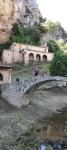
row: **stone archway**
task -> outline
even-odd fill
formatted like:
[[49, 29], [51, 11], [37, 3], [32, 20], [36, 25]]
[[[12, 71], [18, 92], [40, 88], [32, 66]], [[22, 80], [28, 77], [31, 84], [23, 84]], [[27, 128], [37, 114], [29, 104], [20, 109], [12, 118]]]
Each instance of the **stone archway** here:
[[35, 54], [31, 53], [29, 55], [29, 60], [34, 60], [34, 55]]
[[2, 61], [2, 52], [0, 52], [0, 61]]
[[39, 61], [40, 59], [40, 55], [38, 53], [36, 56], [36, 61]]
[[0, 81], [3, 81], [3, 76], [0, 72]]
[[22, 61], [24, 64], [24, 54], [22, 52]]
[[47, 56], [45, 55], [43, 55], [42, 59], [43, 61], [47, 61]]

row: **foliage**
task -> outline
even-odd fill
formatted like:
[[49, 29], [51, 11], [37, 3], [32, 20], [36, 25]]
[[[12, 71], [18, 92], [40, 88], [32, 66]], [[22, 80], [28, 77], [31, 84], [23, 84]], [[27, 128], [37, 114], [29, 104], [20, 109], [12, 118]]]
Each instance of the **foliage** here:
[[29, 132], [29, 134], [23, 137], [24, 136], [21, 137], [20, 135], [19, 140], [17, 139], [16, 143], [13, 145], [17, 145], [18, 149], [22, 150], [21, 149], [27, 150], [27, 147], [35, 146], [36, 147], [35, 145], [38, 145], [35, 143], [37, 143], [39, 139], [37, 135], [34, 133], [30, 134]]
[[5, 43], [1, 44], [0, 45], [0, 57], [3, 49], [8, 49], [12, 43], [12, 41], [10, 40]]
[[30, 136], [30, 134], [24, 138], [24, 137], [18, 142], [23, 144], [21, 145], [33, 144], [37, 139], [36, 133], [35, 135], [34, 133], [32, 134]]
[[[60, 22], [52, 22], [51, 20], [47, 20], [45, 23], [46, 28], [47, 26], [48, 31], [50, 31], [57, 32], [56, 38], [57, 38], [57, 36], [61, 35], [60, 34], [61, 31], [61, 33], [63, 38], [66, 39], [67, 37], [67, 33], [61, 25]], [[56, 31], [60, 31], [58, 32]]]
[[62, 47], [64, 45], [65, 41], [62, 39], [60, 39], [56, 41], [59, 46]]
[[56, 75], [62, 76], [66, 76], [67, 74], [67, 54], [61, 51], [57, 51], [54, 55], [54, 57], [52, 61], [51, 60], [50, 70], [50, 74], [54, 76], [58, 76]]
[[38, 29], [34, 27], [33, 30], [32, 36], [32, 40], [35, 42], [38, 42], [40, 39], [41, 34], [39, 29]]
[[12, 30], [15, 36], [21, 35], [20, 34], [20, 30], [17, 23], [16, 23], [14, 25], [13, 23], [13, 27]]
[[[22, 43], [34, 45], [39, 45], [40, 33], [40, 29], [39, 31], [37, 27], [31, 27], [33, 28], [29, 27], [25, 27], [27, 28], [22, 28], [17, 30], [17, 31], [16, 33], [13, 27], [12, 29], [13, 35], [10, 36], [10, 38], [13, 42], [17, 42]], [[18, 28], [19, 28], [19, 27], [18, 26]]]
[[46, 18], [39, 17], [41, 18], [39, 18], [40, 22], [41, 23], [46, 22]]
[[47, 28], [44, 24], [45, 23], [42, 23], [38, 25], [38, 29], [39, 29], [41, 33], [47, 33], [48, 29]]
[[58, 44], [56, 44], [58, 43], [54, 41], [56, 40], [51, 40], [47, 42], [47, 44], [49, 52], [53, 52], [54, 53], [58, 50], [60, 50], [60, 48]]
[[13, 25], [13, 26], [9, 40], [9, 41], [6, 42], [2, 44], [0, 44], [0, 51], [1, 53], [3, 49], [8, 49], [11, 45], [13, 42], [25, 43], [26, 44], [37, 45], [38, 46], [39, 45], [39, 41], [41, 36], [41, 32], [39, 28], [38, 30], [39, 27], [37, 26], [31, 27], [33, 28], [29, 27], [23, 28], [19, 28], [18, 24], [16, 23], [14, 24]]
[[62, 47], [61, 45], [61, 49], [64, 51], [67, 50], [67, 43], [65, 43]]
[[10, 39], [14, 42], [18, 42], [28, 44], [35, 45], [39, 45], [39, 41], [41, 36], [41, 33], [46, 33], [47, 32], [47, 28], [43, 25], [45, 24], [35, 24], [35, 26], [31, 28], [32, 27], [19, 28], [17, 24], [15, 24], [17, 23], [13, 24], [12, 33], [13, 33], [10, 37]]
[[67, 51], [67, 42], [62, 39], [58, 39], [60, 40], [56, 41], [58, 45], [59, 45], [61, 50], [66, 51]]
[[48, 64], [46, 64], [45, 67], [45, 71], [49, 74], [50, 67], [50, 63]]
[[57, 25], [55, 23], [50, 20], [48, 20], [45, 22], [45, 26], [46, 26], [48, 30], [55, 29], [53, 28]]
[[[19, 28], [18, 24], [17, 23], [13, 24], [13, 26], [11, 32], [10, 38], [8, 42], [5, 43], [0, 45], [0, 52], [1, 50], [1, 53], [4, 48], [7, 49], [10, 47], [13, 42], [17, 42], [22, 43], [33, 45], [39, 46], [40, 44], [39, 42], [41, 37], [43, 33], [46, 33], [51, 30], [55, 30], [55, 27], [59, 27], [59, 25], [62, 31], [64, 37], [65, 36], [66, 38], [67, 34], [61, 26], [62, 25], [58, 22], [55, 23], [50, 21], [51, 20], [46, 21], [46, 17], [45, 19], [41, 18], [40, 19], [40, 23], [38, 24], [35, 23], [34, 27], [27, 27]], [[53, 52], [53, 53], [61, 48], [60, 47], [59, 45], [58, 47], [58, 43], [56, 41], [52, 40], [51, 40], [47, 43], [49, 50], [49, 52]], [[65, 45], [62, 49], [65, 48], [66, 50], [66, 47]], [[27, 11], [30, 13], [28, 9]]]

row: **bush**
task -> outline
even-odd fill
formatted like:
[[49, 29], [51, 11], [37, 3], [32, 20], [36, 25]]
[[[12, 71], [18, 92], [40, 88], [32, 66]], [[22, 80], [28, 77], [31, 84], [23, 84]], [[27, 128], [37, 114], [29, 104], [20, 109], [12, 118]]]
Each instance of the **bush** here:
[[39, 29], [35, 28], [33, 30], [32, 37], [32, 41], [35, 42], [39, 42], [41, 35], [41, 33]]
[[0, 45], [0, 51], [1, 53], [3, 49], [7, 49], [11, 46], [12, 42], [10, 39], [9, 41], [5, 42], [5, 43]]
[[52, 61], [51, 60], [50, 69], [50, 74], [54, 76], [59, 76], [57, 75], [62, 76], [66, 76], [67, 74], [67, 54], [63, 52], [59, 51], [57, 51], [54, 55], [54, 57]]
[[43, 23], [42, 23], [38, 25], [38, 29], [39, 29], [41, 33], [47, 33], [48, 30], [46, 26], [45, 27]]
[[47, 44], [49, 52], [53, 52], [54, 53], [59, 50], [60, 50], [60, 48], [58, 44], [53, 40], [51, 40], [47, 42]]
[[20, 30], [17, 23], [13, 24], [12, 32], [13, 32], [15, 36], [20, 35]]

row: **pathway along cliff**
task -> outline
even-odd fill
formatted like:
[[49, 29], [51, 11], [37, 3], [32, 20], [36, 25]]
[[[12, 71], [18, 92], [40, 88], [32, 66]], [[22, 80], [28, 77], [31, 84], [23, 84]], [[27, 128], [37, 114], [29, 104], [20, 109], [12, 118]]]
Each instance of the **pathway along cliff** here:
[[[17, 150], [21, 149], [25, 150], [25, 146], [26, 148], [26, 150], [29, 149], [32, 150], [32, 148], [30, 149], [29, 147], [30, 143], [32, 145], [30, 140], [33, 138], [33, 143], [35, 146], [33, 147], [36, 147], [35, 143], [36, 143], [34, 139], [36, 139], [34, 135], [34, 133], [36, 134], [38, 138], [37, 139], [49, 137], [48, 138], [58, 139], [59, 138], [66, 139], [64, 131], [64, 127], [67, 121], [67, 89], [65, 86], [61, 87], [50, 87], [49, 85], [45, 85], [40, 87], [39, 88], [33, 95], [30, 95], [30, 97], [31, 101], [27, 107], [23, 107], [20, 109], [14, 108], [14, 107], [10, 105], [2, 99], [0, 97], [0, 150]], [[64, 113], [62, 113], [62, 108], [63, 108], [65, 107]], [[31, 138], [29, 138], [30, 136], [31, 134]], [[54, 114], [57, 113], [57, 115]], [[29, 145], [27, 145], [28, 143]], [[52, 115], [53, 114], [55, 115]]]

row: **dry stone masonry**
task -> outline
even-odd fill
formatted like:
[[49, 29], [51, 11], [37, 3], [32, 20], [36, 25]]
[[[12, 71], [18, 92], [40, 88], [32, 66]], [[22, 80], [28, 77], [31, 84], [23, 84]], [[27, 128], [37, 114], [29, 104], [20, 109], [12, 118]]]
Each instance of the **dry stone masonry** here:
[[20, 108], [23, 106], [25, 106], [29, 104], [30, 100], [30, 95], [32, 95], [36, 89], [37, 88], [41, 85], [48, 82], [53, 81], [62, 81], [67, 82], [67, 77], [54, 76], [44, 75], [45, 76], [31, 77], [24, 81], [23, 82], [15, 83], [8, 84], [2, 85], [1, 85], [0, 89], [1, 87], [1, 97], [7, 101], [9, 102], [7, 103], [9, 103], [15, 107]]

